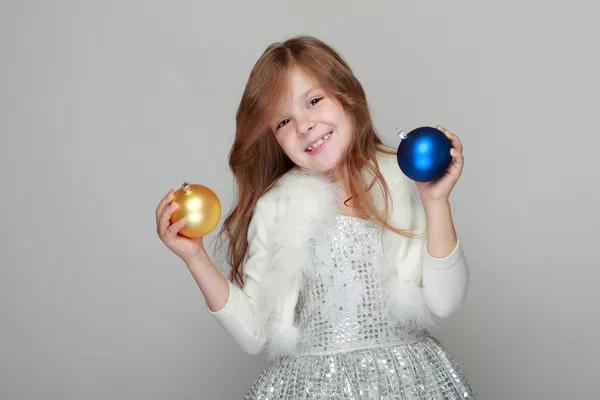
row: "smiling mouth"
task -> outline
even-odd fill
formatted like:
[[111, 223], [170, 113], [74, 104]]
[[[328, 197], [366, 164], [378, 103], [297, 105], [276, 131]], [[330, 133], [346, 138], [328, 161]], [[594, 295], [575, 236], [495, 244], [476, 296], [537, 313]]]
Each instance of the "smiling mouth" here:
[[330, 132], [326, 134], [318, 140], [306, 148], [305, 151], [310, 152], [317, 149], [332, 136], [332, 132]]

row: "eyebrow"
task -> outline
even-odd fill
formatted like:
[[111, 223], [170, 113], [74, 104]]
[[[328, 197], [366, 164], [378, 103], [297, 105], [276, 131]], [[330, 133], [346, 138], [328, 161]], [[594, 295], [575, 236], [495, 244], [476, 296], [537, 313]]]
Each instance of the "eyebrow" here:
[[310, 92], [320, 89], [318, 88], [320, 87], [314, 86], [310, 88], [305, 92], [304, 93], [302, 97], [302, 98], [306, 98]]

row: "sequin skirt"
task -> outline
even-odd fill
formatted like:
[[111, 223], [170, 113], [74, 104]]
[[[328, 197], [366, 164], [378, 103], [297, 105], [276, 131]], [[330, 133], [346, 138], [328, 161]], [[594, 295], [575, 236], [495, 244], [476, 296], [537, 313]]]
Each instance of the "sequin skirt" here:
[[341, 399], [355, 400], [408, 399], [429, 399], [434, 400], [474, 399], [475, 395], [457, 363], [449, 353], [435, 338], [428, 336], [422, 341], [412, 344], [370, 349], [330, 355], [287, 357], [276, 360], [262, 372], [247, 394], [244, 400]]

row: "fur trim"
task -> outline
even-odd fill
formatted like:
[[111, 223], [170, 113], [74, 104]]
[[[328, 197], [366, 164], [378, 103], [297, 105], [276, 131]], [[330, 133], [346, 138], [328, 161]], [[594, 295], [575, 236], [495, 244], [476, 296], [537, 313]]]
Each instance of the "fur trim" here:
[[421, 289], [416, 283], [408, 281], [401, 282], [397, 277], [391, 279], [387, 288], [388, 290], [387, 297], [390, 317], [410, 330], [430, 329], [434, 324], [434, 318], [427, 305], [422, 295]]
[[287, 325], [277, 322], [275, 322], [270, 325], [270, 339], [268, 347], [268, 355], [271, 360], [277, 357], [288, 355], [297, 355], [297, 346], [301, 333], [300, 328], [294, 325]]
[[268, 273], [263, 277], [263, 297], [261, 303], [265, 312], [264, 318], [270, 334], [268, 349], [270, 357], [294, 354], [296, 345], [302, 332], [294, 325], [293, 317], [300, 286], [304, 278], [314, 272], [314, 238], [322, 236], [334, 223], [337, 213], [335, 187], [327, 178], [319, 174], [298, 169], [287, 172], [271, 190], [269, 196], [276, 201], [270, 201], [269, 205], [277, 204], [276, 221], [270, 221], [274, 226], [271, 232], [272, 252]]
[[[315, 259], [314, 245], [317, 239], [323, 237], [334, 225], [339, 211], [336, 204], [337, 185], [321, 174], [296, 168], [286, 173], [264, 198], [269, 198], [256, 206], [268, 207], [275, 220], [266, 221], [269, 225], [270, 259], [261, 283], [263, 296], [260, 300], [265, 326], [269, 335], [268, 351], [271, 357], [295, 353], [298, 341], [301, 337], [301, 330], [294, 325], [295, 308], [302, 282], [321, 265]], [[410, 239], [387, 230], [382, 235], [382, 244], [387, 261], [386, 267], [390, 316], [400, 323], [416, 329], [429, 328], [433, 323], [433, 318], [425, 302], [420, 288], [422, 257], [422, 239]], [[416, 187], [412, 181], [402, 175], [393, 156], [380, 156], [378, 160], [380, 170], [390, 188], [389, 221], [399, 228], [413, 231], [422, 229], [422, 216], [414, 213]], [[383, 207], [383, 193], [379, 184], [372, 188], [372, 196], [378, 207]], [[372, 177], [363, 175], [369, 183]]]

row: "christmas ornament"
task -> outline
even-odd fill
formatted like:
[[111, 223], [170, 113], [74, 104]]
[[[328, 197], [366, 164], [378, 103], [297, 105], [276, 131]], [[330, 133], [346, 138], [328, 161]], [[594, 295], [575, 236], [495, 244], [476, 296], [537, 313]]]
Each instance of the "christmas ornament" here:
[[414, 129], [407, 134], [403, 131], [398, 134], [401, 140], [397, 150], [397, 161], [401, 170], [406, 176], [415, 181], [422, 182], [428, 182], [433, 181], [442, 176], [450, 165], [452, 158], [450, 151], [452, 147], [450, 139], [441, 131], [432, 127], [425, 126]]
[[192, 238], [196, 238], [204, 236], [211, 232], [219, 223], [221, 216], [221, 205], [219, 200], [215, 193], [207, 187], [202, 185], [188, 183], [184, 181], [182, 187], [175, 191], [173, 201], [177, 204], [177, 208], [171, 216], [171, 224], [186, 216], [187, 220], [185, 225], [179, 232], [181, 235]]

